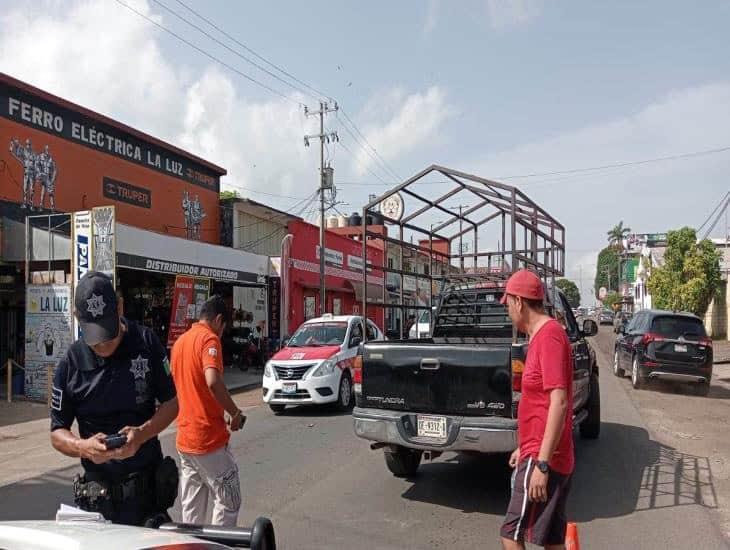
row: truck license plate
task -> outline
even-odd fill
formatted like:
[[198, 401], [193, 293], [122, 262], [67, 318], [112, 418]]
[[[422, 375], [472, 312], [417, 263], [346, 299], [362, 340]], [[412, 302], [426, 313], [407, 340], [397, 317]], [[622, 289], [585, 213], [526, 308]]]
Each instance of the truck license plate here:
[[677, 352], [685, 353], [688, 350], [687, 345], [681, 344], [675, 344], [674, 347], [674, 351]]
[[282, 386], [282, 392], [286, 394], [295, 394], [297, 390], [297, 384], [295, 383], [283, 383]]
[[446, 439], [447, 435], [446, 424], [446, 418], [438, 416], [423, 416], [419, 415], [417, 418], [417, 432], [419, 437], [429, 437], [442, 439]]

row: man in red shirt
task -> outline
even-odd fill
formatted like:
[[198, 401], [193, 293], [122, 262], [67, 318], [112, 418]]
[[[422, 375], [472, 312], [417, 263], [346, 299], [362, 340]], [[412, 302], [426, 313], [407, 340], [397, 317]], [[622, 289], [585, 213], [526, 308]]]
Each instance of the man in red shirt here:
[[564, 328], [547, 314], [543, 308], [544, 290], [542, 282], [533, 272], [522, 270], [513, 274], [508, 281], [502, 303], [506, 304], [514, 326], [520, 331], [528, 334], [530, 339], [525, 367], [522, 377], [522, 392], [518, 410], [518, 434], [519, 446], [510, 457], [510, 464], [514, 469], [512, 495], [501, 531], [502, 543], [505, 549], [524, 549], [525, 541], [551, 549], [563, 549], [567, 524], [565, 510], [574, 464], [574, 454], [572, 434], [573, 369], [571, 346]]

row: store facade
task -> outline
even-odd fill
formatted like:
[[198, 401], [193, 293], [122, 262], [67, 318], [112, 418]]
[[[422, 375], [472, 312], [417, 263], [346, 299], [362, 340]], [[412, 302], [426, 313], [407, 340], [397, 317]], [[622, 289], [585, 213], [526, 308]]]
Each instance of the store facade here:
[[[363, 284], [362, 269], [362, 242], [327, 231], [325, 243], [325, 269], [326, 301], [323, 309], [320, 300], [319, 227], [302, 221], [291, 221], [288, 225], [289, 234], [284, 240], [281, 259], [282, 314], [281, 335], [291, 335], [305, 321], [324, 313], [339, 315], [361, 314]], [[383, 276], [371, 272], [367, 276], [368, 295], [382, 297], [384, 290]], [[373, 262], [382, 261], [382, 250], [375, 247], [369, 247], [368, 258], [374, 258]], [[382, 330], [384, 321], [382, 309], [378, 308], [371, 320]]]
[[[101, 269], [114, 276], [128, 316], [155, 329], [163, 342], [168, 344], [176, 296], [190, 283], [193, 303], [214, 292], [223, 295], [245, 332], [265, 335], [269, 324], [267, 277], [270, 263], [267, 257], [220, 246], [220, 178], [226, 170], [132, 128], [0, 73], [0, 329], [0, 360], [12, 359], [21, 365], [33, 367], [25, 358], [47, 349], [39, 334], [51, 334], [45, 325], [29, 329], [29, 314], [41, 313], [41, 305], [72, 296], [72, 285], [86, 269]], [[62, 346], [54, 345], [53, 356], [42, 356], [41, 368], [51, 367]], [[29, 381], [40, 388], [42, 370]]]

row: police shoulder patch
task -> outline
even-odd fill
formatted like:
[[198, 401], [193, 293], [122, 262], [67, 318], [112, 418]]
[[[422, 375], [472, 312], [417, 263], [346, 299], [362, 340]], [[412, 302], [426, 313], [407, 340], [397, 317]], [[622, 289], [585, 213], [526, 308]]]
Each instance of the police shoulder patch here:
[[54, 386], [52, 387], [51, 404], [51, 408], [57, 411], [61, 411], [62, 408], [63, 390], [58, 388]]

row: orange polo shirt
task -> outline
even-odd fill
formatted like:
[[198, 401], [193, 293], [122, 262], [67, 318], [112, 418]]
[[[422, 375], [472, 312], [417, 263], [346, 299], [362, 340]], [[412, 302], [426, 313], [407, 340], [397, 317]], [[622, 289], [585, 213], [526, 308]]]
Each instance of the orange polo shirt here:
[[220, 339], [205, 323], [197, 322], [180, 337], [173, 346], [171, 357], [171, 368], [179, 403], [177, 439], [177, 449], [181, 452], [191, 454], [206, 454], [217, 450], [226, 445], [229, 439], [229, 433], [224, 416], [224, 410], [210, 391], [205, 378], [205, 369], [215, 368], [223, 375], [222, 353]]

